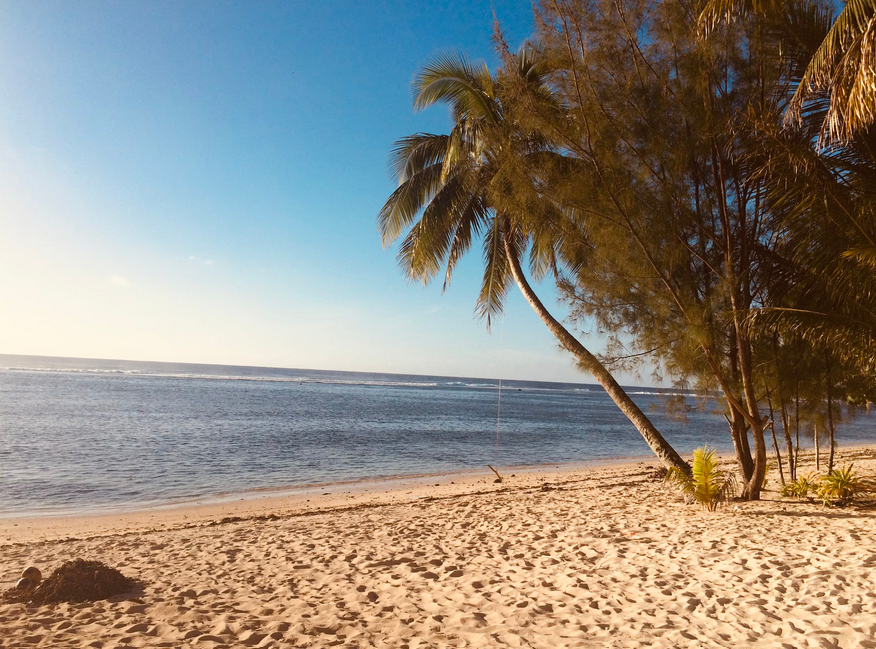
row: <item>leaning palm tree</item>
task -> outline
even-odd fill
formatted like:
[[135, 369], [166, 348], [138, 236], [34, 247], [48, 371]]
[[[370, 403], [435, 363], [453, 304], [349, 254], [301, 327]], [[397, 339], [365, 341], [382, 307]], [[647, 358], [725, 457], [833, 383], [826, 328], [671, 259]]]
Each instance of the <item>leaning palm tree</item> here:
[[[513, 279], [534, 310], [559, 341], [575, 357], [580, 367], [590, 372], [639, 431], [663, 464], [689, 473], [689, 467], [595, 356], [552, 315], [534, 292], [524, 273], [521, 260], [529, 249], [531, 268], [537, 278], [564, 263], [562, 233], [556, 226], [564, 218], [546, 201], [539, 201], [536, 191], [521, 200], [510, 178], [518, 177], [509, 168], [523, 158], [536, 159], [551, 148], [539, 133], [525, 133], [507, 123], [500, 96], [502, 81], [491, 74], [485, 64], [474, 64], [464, 55], [443, 55], [428, 63], [414, 79], [414, 107], [419, 110], [441, 102], [450, 106], [453, 126], [449, 135], [419, 133], [397, 141], [391, 155], [391, 169], [400, 183], [378, 215], [378, 229], [385, 247], [403, 236], [398, 253], [400, 266], [409, 279], [429, 283], [444, 268], [444, 287], [448, 286], [457, 263], [479, 236], [483, 239], [484, 274], [476, 311], [489, 324], [491, 317], [502, 311], [509, 280]], [[506, 57], [506, 72], [529, 87], [531, 95], [550, 105], [552, 99], [534, 50], [525, 48], [516, 57]]]

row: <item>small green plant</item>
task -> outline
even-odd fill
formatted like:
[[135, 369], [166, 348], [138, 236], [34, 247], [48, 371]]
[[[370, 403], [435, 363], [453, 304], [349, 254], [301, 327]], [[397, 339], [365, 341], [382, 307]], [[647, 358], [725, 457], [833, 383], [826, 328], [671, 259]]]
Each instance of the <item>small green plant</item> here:
[[826, 506], [845, 505], [864, 494], [872, 490], [872, 485], [866, 480], [855, 474], [853, 470], [853, 463], [840, 469], [835, 469], [830, 473], [821, 477], [816, 494]]
[[698, 503], [702, 507], [709, 511], [715, 511], [720, 503], [730, 499], [735, 494], [735, 479], [733, 475], [725, 472], [719, 468], [715, 450], [705, 446], [695, 450], [693, 454], [692, 470], [690, 475], [675, 468], [669, 468], [664, 482], [672, 482], [677, 485], [685, 496]]
[[789, 497], [807, 498], [809, 495], [817, 492], [819, 485], [814, 473], [810, 473], [805, 475], [800, 476], [795, 480], [787, 483], [782, 489], [782, 496]]

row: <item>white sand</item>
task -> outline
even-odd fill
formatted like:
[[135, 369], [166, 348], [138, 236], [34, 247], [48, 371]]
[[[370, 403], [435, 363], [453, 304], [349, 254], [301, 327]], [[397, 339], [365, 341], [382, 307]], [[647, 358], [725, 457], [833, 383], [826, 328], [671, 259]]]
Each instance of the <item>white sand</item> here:
[[[0, 521], [0, 589], [10, 588], [25, 565], [38, 565], [45, 575], [72, 558], [98, 559], [146, 582], [141, 594], [94, 603], [41, 606], [0, 604], [0, 647], [506, 647], [876, 647], [876, 511], [865, 507], [837, 509], [781, 498], [772, 490], [762, 502], [733, 504], [712, 515], [683, 504], [675, 491], [647, 479], [648, 467], [636, 465], [559, 473], [531, 472], [494, 485], [491, 476], [433, 479], [442, 486], [406, 483], [390, 491], [272, 499], [193, 509], [144, 512], [128, 516]], [[855, 450], [856, 468], [876, 474], [876, 452]], [[242, 516], [244, 520], [215, 524], [226, 516]]]

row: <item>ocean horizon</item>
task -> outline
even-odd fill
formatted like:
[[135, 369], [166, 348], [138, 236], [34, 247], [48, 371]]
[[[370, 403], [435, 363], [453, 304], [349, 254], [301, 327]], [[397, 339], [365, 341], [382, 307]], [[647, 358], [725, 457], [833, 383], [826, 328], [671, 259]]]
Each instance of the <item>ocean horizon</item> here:
[[[398, 477], [466, 472], [493, 465], [500, 469], [592, 463], [623, 458], [640, 458], [656, 462], [647, 444], [598, 384], [503, 380], [498, 428], [498, 379], [15, 355], [0, 355], [0, 516], [59, 515], [131, 510], [314, 486]], [[672, 445], [683, 455], [706, 443], [723, 453], [732, 452], [732, 443], [717, 400], [670, 388], [628, 387], [628, 392]], [[862, 414], [839, 425], [838, 444], [876, 443], [871, 416]]]

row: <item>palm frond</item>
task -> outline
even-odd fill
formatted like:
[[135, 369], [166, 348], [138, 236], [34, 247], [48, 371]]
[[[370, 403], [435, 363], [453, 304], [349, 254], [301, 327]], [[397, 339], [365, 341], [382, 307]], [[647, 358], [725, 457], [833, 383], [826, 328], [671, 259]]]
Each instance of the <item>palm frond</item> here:
[[695, 502], [708, 511], [715, 511], [718, 505], [730, 499], [735, 491], [735, 479], [733, 475], [725, 473], [719, 466], [715, 450], [705, 446], [695, 450], [693, 454], [693, 461], [690, 475], [676, 468], [670, 468], [665, 478], [666, 482], [674, 482], [686, 497]]
[[413, 227], [399, 248], [398, 256], [399, 265], [409, 279], [427, 284], [437, 275], [448, 255], [456, 228], [459, 208], [467, 198], [463, 181], [456, 176], [443, 183], [425, 207], [419, 220]]
[[737, 18], [752, 13], [761, 13], [775, 9], [783, 4], [781, 0], [708, 0], [701, 12], [698, 21], [698, 26], [702, 31], [707, 32], [714, 29], [716, 25], [722, 22], [731, 22]]
[[855, 318], [843, 313], [779, 307], [769, 307], [752, 311], [747, 318], [748, 325], [757, 333], [764, 335], [777, 334], [790, 337], [796, 336], [816, 346], [829, 348], [841, 359], [867, 373], [873, 372], [876, 361], [876, 323], [862, 318]]
[[872, 246], [857, 246], [851, 248], [843, 253], [844, 257], [858, 262], [867, 266], [872, 270], [876, 270], [876, 247]]
[[394, 143], [389, 156], [389, 168], [393, 178], [397, 180], [400, 184], [405, 182], [417, 173], [443, 161], [449, 141], [449, 136], [424, 133], [419, 133], [401, 138]]
[[441, 167], [433, 165], [410, 178], [392, 193], [378, 215], [378, 232], [383, 246], [388, 247], [409, 227], [415, 222], [424, 206], [437, 194], [441, 187]]
[[508, 284], [509, 267], [505, 252], [503, 238], [506, 234], [503, 230], [501, 219], [494, 217], [491, 228], [485, 233], [483, 248], [484, 271], [481, 289], [475, 309], [479, 318], [486, 319], [488, 331], [491, 326], [492, 318], [502, 312]]
[[497, 106], [495, 102], [492, 78], [484, 62], [473, 63], [466, 55], [459, 53], [440, 54], [422, 67], [415, 77], [412, 85], [415, 110], [422, 110], [437, 103], [443, 103], [451, 106], [455, 115], [459, 116], [472, 115], [492, 120], [497, 118]]
[[821, 135], [821, 143], [826, 144], [842, 142], [852, 138], [855, 133], [870, 127], [876, 118], [876, 0], [849, 0], [839, 15], [819, 48], [813, 56], [790, 103], [787, 118], [789, 122], [799, 123], [805, 102], [816, 92], [823, 89], [830, 89], [830, 106]]
[[487, 227], [491, 216], [489, 207], [479, 193], [472, 193], [469, 197], [467, 204], [460, 210], [458, 221], [448, 253], [443, 290], [448, 288], [454, 271], [459, 261], [469, 249], [474, 238], [480, 235], [483, 229]]

